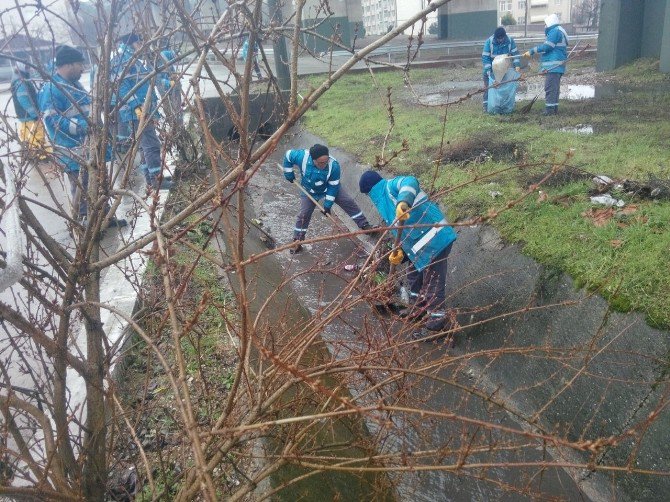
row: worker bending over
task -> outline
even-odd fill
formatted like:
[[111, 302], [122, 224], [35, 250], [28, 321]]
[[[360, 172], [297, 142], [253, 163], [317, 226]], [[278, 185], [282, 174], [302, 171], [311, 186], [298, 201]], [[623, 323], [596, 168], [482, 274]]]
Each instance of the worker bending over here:
[[392, 265], [399, 265], [406, 255], [411, 263], [408, 277], [410, 292], [410, 306], [399, 313], [402, 317], [418, 318], [427, 313], [427, 320], [423, 326], [429, 331], [443, 331], [447, 324], [445, 293], [447, 266], [447, 259], [457, 235], [452, 227], [448, 226], [445, 217], [437, 204], [429, 200], [428, 196], [421, 190], [417, 178], [410, 176], [401, 176], [386, 180], [377, 171], [369, 170], [362, 174], [359, 183], [361, 193], [368, 194], [382, 218], [389, 227], [396, 221], [402, 224], [394, 233], [401, 232], [400, 248], [392, 251], [388, 258]]
[[[294, 166], [298, 168], [301, 175], [301, 186], [316, 200], [324, 199], [323, 206], [324, 215], [330, 214], [333, 204], [339, 205], [354, 221], [361, 230], [368, 230], [372, 228], [362, 211], [353, 199], [340, 184], [340, 166], [337, 160], [329, 155], [327, 146], [316, 144], [307, 150], [288, 150], [284, 156], [283, 165], [283, 173], [286, 180], [292, 183], [295, 179]], [[292, 255], [302, 250], [301, 243], [305, 238], [311, 217], [315, 208], [315, 203], [305, 194], [301, 194], [300, 201], [300, 209], [292, 237], [296, 244], [290, 251]]]

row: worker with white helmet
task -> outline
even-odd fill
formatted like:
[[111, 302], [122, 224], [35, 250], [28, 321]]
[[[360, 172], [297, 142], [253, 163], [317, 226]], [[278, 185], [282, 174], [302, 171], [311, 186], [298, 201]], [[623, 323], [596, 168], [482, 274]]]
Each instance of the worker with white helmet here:
[[541, 44], [524, 53], [524, 57], [531, 57], [537, 53], [541, 54], [540, 65], [540, 70], [545, 73], [545, 110], [542, 115], [556, 115], [558, 111], [558, 102], [560, 90], [560, 80], [566, 69], [568, 39], [566, 31], [560, 26], [557, 14], [550, 14], [545, 19], [545, 32], [546, 40]]

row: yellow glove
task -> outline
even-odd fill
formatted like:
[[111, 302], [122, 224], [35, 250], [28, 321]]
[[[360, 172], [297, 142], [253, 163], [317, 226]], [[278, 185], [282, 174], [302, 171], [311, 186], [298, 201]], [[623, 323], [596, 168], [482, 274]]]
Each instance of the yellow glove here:
[[135, 114], [138, 120], [142, 120], [143, 113], [142, 112], [142, 108], [140, 107], [138, 107], [134, 109]]
[[408, 220], [410, 216], [409, 211], [410, 208], [407, 202], [402, 201], [397, 204], [396, 209], [396, 219], [400, 221]]
[[402, 249], [398, 248], [391, 252], [388, 258], [391, 265], [392, 265], [396, 266], [401, 264], [404, 257], [404, 253], [403, 253]]
[[526, 58], [532, 58], [532, 56], [530, 52], [529, 51], [525, 51], [527, 52], [524, 52], [522, 56]]

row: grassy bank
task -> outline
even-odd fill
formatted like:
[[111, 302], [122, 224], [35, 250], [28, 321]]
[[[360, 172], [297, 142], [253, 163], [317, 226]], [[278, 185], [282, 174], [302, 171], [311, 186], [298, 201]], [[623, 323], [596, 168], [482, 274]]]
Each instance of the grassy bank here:
[[[238, 360], [237, 348], [229, 328], [237, 322], [234, 294], [221, 279], [221, 271], [213, 262], [219, 259], [220, 252], [212, 238], [214, 228], [210, 218], [194, 213], [175, 231], [184, 235], [170, 246], [170, 267], [172, 284], [180, 298], [175, 302], [179, 321], [184, 330], [180, 339], [181, 350], [185, 361], [185, 375], [195, 416], [200, 427], [213, 427], [221, 412], [221, 403], [225, 402], [234, 380], [234, 371]], [[119, 380], [126, 412], [151, 466], [156, 491], [152, 492], [147, 481], [147, 475], [134, 444], [122, 433], [116, 446], [117, 456], [122, 459], [114, 470], [125, 468], [125, 458], [135, 463], [141, 488], [135, 500], [172, 500], [181, 487], [184, 471], [193, 464], [192, 453], [185, 435], [183, 419], [178, 409], [168, 376], [152, 349], [137, 335], [126, 354], [124, 371]], [[154, 261], [149, 261], [143, 283], [142, 308], [137, 315], [138, 322], [161, 351], [164, 359], [171, 365], [175, 380], [179, 375], [165, 297], [163, 276]], [[195, 179], [183, 180], [172, 192], [163, 217], [170, 218], [183, 209], [201, 190], [201, 183]], [[221, 468], [217, 471], [216, 486], [223, 498], [229, 487], [239, 484], [236, 472]]]
[[[609, 74], [596, 74], [588, 61], [575, 64], [564, 80], [563, 86], [585, 82], [596, 85], [596, 98], [580, 101], [561, 101], [559, 117], [542, 118], [543, 95], [529, 113], [502, 117], [482, 115], [480, 96], [448, 107], [445, 120], [445, 106], [423, 106], [428, 97], [440, 94], [445, 98], [450, 81], [479, 80], [479, 68], [412, 70], [411, 85], [405, 85], [401, 73], [377, 73], [374, 83], [368, 74], [351, 75], [335, 84], [306, 117], [303, 125], [333, 146], [355, 153], [363, 163], [374, 164], [389, 128], [386, 88], [391, 88], [394, 124], [385, 153], [400, 149], [404, 139], [410, 147], [387, 166], [392, 172], [417, 174], [425, 189], [446, 191], [443, 201], [453, 222], [498, 210], [526, 192], [557, 164], [562, 169], [543, 186], [491, 222], [509, 242], [521, 242], [524, 252], [541, 262], [567, 271], [580, 285], [599, 292], [618, 310], [639, 310], [646, 314], [650, 325], [670, 327], [670, 201], [668, 197], [670, 183], [670, 77], [658, 72], [656, 61], [642, 61]], [[609, 192], [626, 203], [623, 209], [605, 209], [591, 203], [593, 176], [604, 174], [617, 181], [632, 180], [660, 188], [662, 194], [653, 200], [622, 188]], [[593, 134], [578, 133], [586, 126], [593, 128]], [[450, 102], [459, 97], [451, 91]]]

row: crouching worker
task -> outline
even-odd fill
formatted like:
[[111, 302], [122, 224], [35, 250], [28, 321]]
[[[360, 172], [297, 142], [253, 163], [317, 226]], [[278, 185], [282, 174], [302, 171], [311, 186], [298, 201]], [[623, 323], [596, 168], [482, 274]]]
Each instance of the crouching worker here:
[[[283, 165], [283, 173], [286, 180], [292, 183], [295, 179], [294, 166], [298, 166], [301, 176], [301, 186], [317, 201], [324, 197], [323, 208], [324, 215], [330, 214], [333, 204], [339, 205], [354, 221], [361, 230], [368, 230], [372, 228], [362, 211], [353, 199], [340, 184], [340, 166], [337, 160], [330, 156], [328, 148], [324, 145], [316, 144], [308, 150], [288, 150], [284, 156]], [[293, 234], [293, 239], [296, 244], [290, 251], [292, 255], [299, 252], [303, 249], [300, 242], [304, 240], [315, 205], [305, 194], [301, 194], [300, 201], [300, 208]]]
[[447, 258], [457, 237], [455, 231], [448, 225], [445, 217], [437, 204], [429, 200], [426, 194], [420, 190], [418, 179], [411, 176], [401, 176], [387, 180], [382, 178], [378, 172], [370, 170], [362, 174], [359, 183], [361, 193], [368, 194], [384, 221], [389, 226], [397, 220], [404, 223], [401, 236], [401, 249], [393, 250], [388, 259], [392, 265], [399, 265], [406, 255], [411, 264], [408, 276], [410, 292], [410, 305], [399, 313], [403, 317], [419, 318], [427, 313], [427, 320], [423, 326], [429, 331], [443, 331], [447, 325], [445, 286], [446, 286]]

